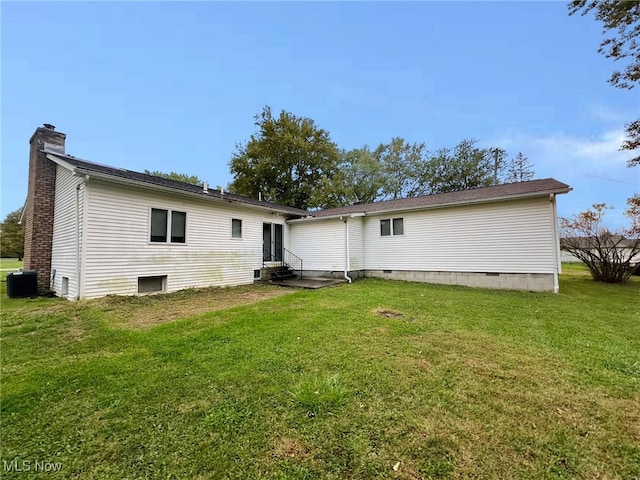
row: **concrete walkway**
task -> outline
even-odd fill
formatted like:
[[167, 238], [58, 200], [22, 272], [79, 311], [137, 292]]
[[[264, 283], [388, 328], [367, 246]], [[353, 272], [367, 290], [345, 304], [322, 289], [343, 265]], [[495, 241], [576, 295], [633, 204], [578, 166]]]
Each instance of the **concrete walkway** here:
[[268, 283], [280, 286], [293, 287], [311, 289], [316, 289], [339, 284], [344, 283], [347, 281], [342, 279], [320, 278], [308, 277], [310, 278], [292, 278], [280, 280], [273, 280]]

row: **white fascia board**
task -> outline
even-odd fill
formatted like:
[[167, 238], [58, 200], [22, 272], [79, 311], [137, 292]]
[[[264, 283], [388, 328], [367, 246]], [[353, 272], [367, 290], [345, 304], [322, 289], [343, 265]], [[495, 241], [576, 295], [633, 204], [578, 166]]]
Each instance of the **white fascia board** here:
[[355, 213], [339, 214], [335, 215], [318, 217], [306, 217], [298, 218], [287, 220], [287, 223], [296, 223], [314, 221], [333, 220], [337, 219], [342, 220], [345, 218], [352, 218], [363, 217], [367, 215], [366, 213], [362, 212], [357, 212]]
[[76, 167], [75, 167], [69, 163], [58, 157], [57, 155], [48, 153], [45, 151], [47, 158], [57, 164], [65, 168], [73, 173], [75, 173]]
[[18, 222], [19, 225], [22, 225], [23, 223], [27, 205], [28, 195], [27, 198], [25, 198], [22, 209], [20, 218]]
[[356, 216], [365, 216], [365, 213], [359, 213], [357, 214], [344, 214], [327, 216], [317, 217], [306, 217], [298, 218], [287, 220], [287, 223], [297, 223], [318, 221], [333, 220], [339, 220], [344, 218], [348, 218]]

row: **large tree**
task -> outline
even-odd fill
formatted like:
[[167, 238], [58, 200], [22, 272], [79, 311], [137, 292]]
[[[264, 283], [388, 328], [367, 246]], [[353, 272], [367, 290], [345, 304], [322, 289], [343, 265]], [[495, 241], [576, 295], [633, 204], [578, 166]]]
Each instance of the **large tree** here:
[[148, 175], [151, 175], [181, 182], [196, 185], [201, 185], [203, 182], [197, 176], [174, 172], [167, 173], [159, 171], [153, 171], [145, 170], [144, 173]]
[[426, 178], [429, 185], [430, 193], [443, 193], [490, 186], [500, 181], [504, 167], [504, 155], [502, 149], [488, 148], [478, 148], [477, 140], [467, 139], [462, 141], [453, 149], [445, 147], [440, 149], [432, 155], [427, 164]]
[[339, 159], [339, 150], [327, 131], [318, 127], [312, 119], [298, 116], [283, 110], [277, 118], [273, 116], [270, 107], [266, 106], [261, 113], [254, 117], [258, 131], [252, 135], [247, 143], [237, 145], [236, 150], [229, 164], [233, 179], [228, 188], [236, 193], [256, 198], [261, 194], [263, 199], [302, 209], [311, 209], [331, 206], [331, 180], [336, 175]]
[[24, 255], [24, 225], [19, 223], [22, 215], [22, 208], [21, 208], [13, 212], [9, 213], [0, 226], [0, 242], [1, 256], [22, 259]]
[[333, 182], [342, 204], [346, 205], [356, 203], [372, 203], [382, 198], [382, 190], [385, 184], [385, 175], [379, 157], [366, 146], [341, 152], [341, 160], [338, 173]]
[[[595, 18], [603, 23], [603, 34], [610, 35], [601, 42], [598, 52], [619, 63], [623, 68], [614, 71], [608, 81], [615, 87], [625, 89], [630, 89], [640, 83], [640, 2], [636, 1], [604, 0], [574, 0], [568, 4], [570, 15], [580, 12], [583, 16], [592, 11], [595, 13]], [[637, 151], [640, 147], [640, 118], [625, 125], [627, 138], [621, 146], [621, 150]], [[628, 160], [628, 166], [640, 165], [640, 154]]]
[[408, 198], [426, 194], [424, 173], [425, 169], [425, 156], [426, 152], [424, 143], [418, 143], [410, 144], [400, 137], [394, 137], [389, 144], [381, 144], [374, 153], [382, 168], [385, 179], [382, 189], [382, 193], [385, 199]]

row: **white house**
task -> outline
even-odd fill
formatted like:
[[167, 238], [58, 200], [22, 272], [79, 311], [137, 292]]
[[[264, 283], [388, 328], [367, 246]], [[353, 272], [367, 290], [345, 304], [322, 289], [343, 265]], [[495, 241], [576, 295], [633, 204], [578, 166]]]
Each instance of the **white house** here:
[[571, 252], [574, 249], [580, 250], [584, 254], [592, 258], [599, 259], [605, 259], [610, 262], [616, 263], [621, 263], [628, 260], [632, 267], [640, 263], [640, 239], [631, 239], [617, 234], [605, 235], [603, 234], [598, 237], [583, 237], [561, 238], [560, 241], [562, 262], [577, 263], [583, 262]]
[[31, 139], [29, 190], [25, 207], [25, 269], [37, 270], [39, 288], [70, 299], [99, 297], [110, 294], [132, 295], [153, 292], [169, 292], [191, 287], [249, 284], [255, 281], [272, 261], [300, 260], [304, 275], [354, 278], [370, 276], [407, 280], [498, 288], [557, 291], [560, 257], [556, 211], [556, 195], [571, 191], [568, 186], [551, 178], [458, 192], [310, 212], [212, 189], [89, 162], [64, 153], [65, 135], [47, 125], [37, 129]]
[[495, 288], [558, 291], [557, 276], [561, 268], [557, 226], [556, 195], [570, 191], [568, 186], [552, 179], [544, 179], [428, 196], [357, 205], [315, 212], [313, 216], [289, 220], [291, 250], [304, 259], [305, 268], [315, 274], [328, 270], [345, 270], [350, 277], [374, 277]]

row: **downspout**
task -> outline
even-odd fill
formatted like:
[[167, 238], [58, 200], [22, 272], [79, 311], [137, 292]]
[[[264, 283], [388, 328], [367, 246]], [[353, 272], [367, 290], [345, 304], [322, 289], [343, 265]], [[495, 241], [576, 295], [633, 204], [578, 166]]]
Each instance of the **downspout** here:
[[76, 224], [76, 300], [80, 299], [81, 272], [80, 259], [80, 203], [79, 198], [80, 196], [81, 182], [76, 185]]
[[80, 243], [80, 202], [81, 186], [90, 178], [86, 174], [76, 186], [76, 209], [75, 213], [76, 233], [76, 283], [76, 300], [81, 299], [81, 287], [82, 283], [81, 274], [81, 266]]
[[349, 268], [349, 240], [348, 221], [348, 217], [341, 217], [345, 227], [345, 258], [344, 277], [351, 285], [352, 279], [348, 276]]
[[558, 233], [557, 218], [555, 198], [555, 194], [550, 194], [550, 203], [551, 217], [553, 236], [553, 249], [554, 271], [554, 293], [559, 293], [559, 280], [558, 275], [560, 270], [559, 251], [559, 242]]

